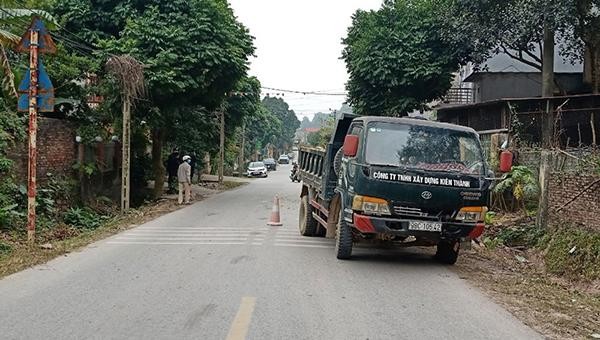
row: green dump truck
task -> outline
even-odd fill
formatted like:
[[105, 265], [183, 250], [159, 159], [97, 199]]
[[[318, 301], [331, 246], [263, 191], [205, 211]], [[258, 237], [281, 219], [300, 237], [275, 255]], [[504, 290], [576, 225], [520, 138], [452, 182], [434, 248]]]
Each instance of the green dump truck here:
[[388, 243], [400, 246], [437, 246], [436, 258], [443, 263], [452, 264], [456, 262], [461, 244], [481, 235], [487, 210], [491, 180], [477, 133], [472, 128], [412, 118], [368, 117], [345, 114], [337, 118], [333, 136], [325, 149], [301, 147], [299, 151], [300, 178], [302, 182], [299, 229], [303, 236], [336, 238], [335, 251], [338, 259], [350, 259], [354, 243]]

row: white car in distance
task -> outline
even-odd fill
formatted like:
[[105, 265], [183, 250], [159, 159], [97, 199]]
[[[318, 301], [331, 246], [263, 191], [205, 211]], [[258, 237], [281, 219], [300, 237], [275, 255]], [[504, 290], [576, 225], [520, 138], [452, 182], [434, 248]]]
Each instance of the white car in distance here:
[[266, 165], [262, 162], [251, 162], [248, 167], [247, 172], [247, 176], [250, 177], [268, 177], [268, 174]]

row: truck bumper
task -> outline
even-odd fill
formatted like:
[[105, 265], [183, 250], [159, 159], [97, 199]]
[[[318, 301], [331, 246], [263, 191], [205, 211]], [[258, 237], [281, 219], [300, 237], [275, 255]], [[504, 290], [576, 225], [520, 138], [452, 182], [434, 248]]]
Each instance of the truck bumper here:
[[442, 228], [441, 232], [416, 231], [409, 230], [409, 222], [417, 219], [408, 219], [388, 217], [381, 217], [369, 216], [353, 213], [352, 219], [354, 228], [364, 234], [378, 233], [402, 236], [411, 236], [422, 237], [432, 239], [459, 239], [468, 238], [473, 239], [479, 237], [484, 232], [485, 223], [442, 222]]

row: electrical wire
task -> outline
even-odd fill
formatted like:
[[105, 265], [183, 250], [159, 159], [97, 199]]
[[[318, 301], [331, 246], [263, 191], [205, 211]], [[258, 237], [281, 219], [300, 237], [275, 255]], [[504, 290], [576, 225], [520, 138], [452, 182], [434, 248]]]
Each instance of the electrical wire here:
[[347, 96], [347, 93], [332, 93], [313, 91], [308, 91], [288, 90], [284, 89], [261, 86], [261, 89], [265, 90], [282, 92], [306, 95], [328, 96]]
[[[65, 32], [65, 34], [61, 35], [56, 32], [50, 32], [50, 34], [55, 40], [60, 42], [83, 55], [91, 57], [98, 57], [92, 53], [102, 53], [114, 57], [115, 55], [94, 46], [80, 37], [76, 34], [70, 31], [56, 22], [52, 23], [57, 26], [61, 30]], [[30, 22], [21, 17], [16, 16], [0, 7], [0, 10], [14, 19], [27, 26], [29, 26]], [[15, 0], [11, 0], [12, 3], [17, 6], [23, 8], [27, 8], [26, 5]], [[64, 35], [70, 36], [69, 38]]]

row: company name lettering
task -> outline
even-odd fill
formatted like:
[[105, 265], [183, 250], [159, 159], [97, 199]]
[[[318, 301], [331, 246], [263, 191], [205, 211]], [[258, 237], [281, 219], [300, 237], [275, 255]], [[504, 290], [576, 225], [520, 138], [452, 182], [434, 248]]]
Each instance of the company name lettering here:
[[373, 179], [399, 182], [412, 183], [432, 185], [444, 186], [459, 187], [467, 188], [471, 187], [470, 181], [448, 178], [431, 177], [415, 175], [411, 175], [391, 173], [387, 172], [375, 171], [372, 175]]

